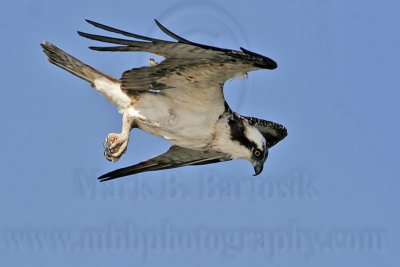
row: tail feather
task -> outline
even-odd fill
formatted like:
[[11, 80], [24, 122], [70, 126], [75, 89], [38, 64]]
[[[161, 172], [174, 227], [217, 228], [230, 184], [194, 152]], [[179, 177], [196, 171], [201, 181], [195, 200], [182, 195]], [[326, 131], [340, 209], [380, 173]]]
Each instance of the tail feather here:
[[62, 50], [50, 43], [45, 40], [41, 45], [43, 51], [48, 57], [49, 62], [60, 67], [61, 68], [82, 79], [90, 83], [94, 86], [94, 80], [101, 78], [106, 78], [112, 81], [117, 81], [116, 79], [105, 74], [84, 63], [76, 58], [68, 54]]

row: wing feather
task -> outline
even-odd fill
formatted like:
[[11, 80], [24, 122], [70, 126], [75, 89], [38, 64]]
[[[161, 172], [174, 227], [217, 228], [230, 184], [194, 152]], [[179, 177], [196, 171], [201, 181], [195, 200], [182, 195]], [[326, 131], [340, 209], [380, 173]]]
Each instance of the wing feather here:
[[195, 165], [201, 165], [215, 163], [224, 161], [231, 160], [230, 156], [226, 154], [210, 150], [206, 151], [199, 151], [185, 148], [174, 145], [169, 148], [168, 151], [160, 155], [143, 162], [139, 163], [135, 165], [119, 169], [105, 174], [97, 178], [102, 182], [126, 176], [148, 171], [152, 171], [175, 168], [184, 166]]
[[166, 34], [179, 42], [183, 43], [190, 44], [191, 42], [183, 38], [169, 30], [165, 27], [157, 20], [155, 18], [155, 21], [158, 27]]
[[155, 66], [151, 67], [143, 67], [130, 70], [124, 72], [121, 78], [121, 85], [124, 90], [141, 90], [154, 89], [159, 90], [171, 88], [185, 88], [185, 90], [191, 90], [188, 88], [193, 88], [207, 90], [220, 90], [222, 84], [233, 75], [232, 73], [238, 74], [242, 73], [243, 66], [240, 64], [233, 65], [228, 62], [214, 62], [210, 60], [204, 60], [203, 64], [192, 63], [191, 60], [181, 60], [179, 64], [175, 61], [168, 59]]
[[131, 33], [126, 31], [121, 30], [96, 22], [86, 19], [86, 22], [96, 27], [107, 31], [112, 32], [123, 35], [125, 36], [143, 40], [152, 41], [162, 41], [162, 40], [149, 37]]
[[93, 40], [107, 43], [116, 44], [117, 46], [106, 47], [92, 46], [89, 48], [99, 51], [113, 51], [117, 52], [140, 51], [153, 53], [167, 58], [160, 64], [156, 66], [137, 68], [124, 72], [122, 78], [122, 88], [126, 90], [149, 90], [156, 89], [160, 90], [170, 88], [190, 88], [196, 85], [189, 86], [187, 83], [176, 82], [181, 80], [181, 76], [188, 77], [188, 75], [195, 77], [195, 79], [190, 79], [198, 82], [202, 85], [203, 89], [210, 88], [220, 88], [225, 81], [238, 75], [243, 74], [256, 69], [273, 69], [277, 67], [276, 62], [269, 58], [242, 48], [241, 51], [220, 48], [192, 42], [172, 32], [156, 20], [155, 21], [158, 27], [165, 33], [177, 41], [177, 42], [166, 41], [132, 33], [101, 24], [93, 21], [87, 20], [87, 22], [96, 27], [104, 30], [137, 39], [139, 40], [131, 40], [92, 34], [81, 32], [77, 32], [81, 36]]

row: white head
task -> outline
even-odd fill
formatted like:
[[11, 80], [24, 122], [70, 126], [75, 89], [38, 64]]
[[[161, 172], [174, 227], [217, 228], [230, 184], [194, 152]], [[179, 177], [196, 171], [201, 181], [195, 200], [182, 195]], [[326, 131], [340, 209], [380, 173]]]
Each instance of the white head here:
[[256, 176], [262, 172], [264, 163], [268, 156], [268, 151], [265, 138], [257, 128], [249, 124], [247, 120], [244, 120], [240, 118], [234, 118], [230, 120], [229, 119], [228, 123], [230, 127], [230, 138], [236, 145], [240, 150], [240, 155], [237, 157], [250, 161], [254, 167], [255, 173]]

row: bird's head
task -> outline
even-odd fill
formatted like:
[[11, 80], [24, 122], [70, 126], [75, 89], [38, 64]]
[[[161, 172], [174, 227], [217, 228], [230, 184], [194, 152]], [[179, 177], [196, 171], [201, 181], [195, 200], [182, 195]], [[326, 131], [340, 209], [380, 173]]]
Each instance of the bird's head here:
[[262, 172], [264, 164], [268, 156], [268, 150], [266, 140], [259, 130], [254, 126], [247, 122], [249, 121], [241, 119], [230, 120], [229, 123], [231, 130], [231, 139], [240, 145], [240, 149], [241, 153], [240, 157], [251, 162], [254, 168], [255, 173], [254, 176], [258, 175]]
[[245, 123], [245, 129], [244, 133], [246, 137], [249, 141], [251, 145], [246, 148], [250, 151], [248, 160], [252, 163], [255, 172], [254, 176], [258, 175], [262, 172], [264, 164], [268, 156], [268, 149], [266, 145], [266, 141], [264, 137], [256, 127], [249, 125]]

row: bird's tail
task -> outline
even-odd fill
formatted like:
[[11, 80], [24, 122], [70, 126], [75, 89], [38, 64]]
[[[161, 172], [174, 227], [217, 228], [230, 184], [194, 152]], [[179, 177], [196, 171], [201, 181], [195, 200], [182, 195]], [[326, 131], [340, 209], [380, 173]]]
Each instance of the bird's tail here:
[[54, 45], [46, 41], [41, 44], [43, 51], [48, 57], [49, 62], [58, 66], [78, 77], [87, 81], [93, 86], [96, 79], [105, 78], [112, 82], [116, 82], [116, 79], [105, 74], [84, 63], [83, 62], [68, 54]]

